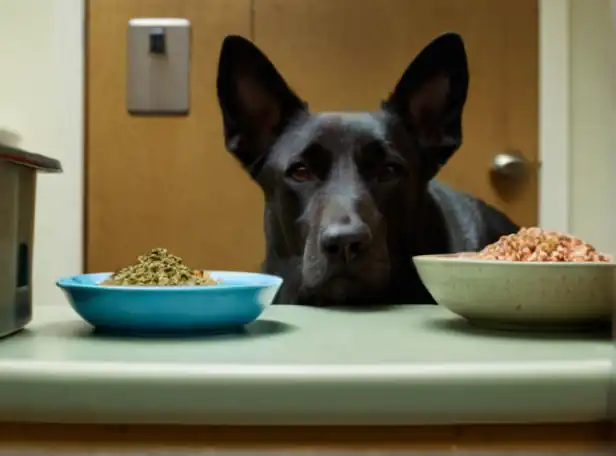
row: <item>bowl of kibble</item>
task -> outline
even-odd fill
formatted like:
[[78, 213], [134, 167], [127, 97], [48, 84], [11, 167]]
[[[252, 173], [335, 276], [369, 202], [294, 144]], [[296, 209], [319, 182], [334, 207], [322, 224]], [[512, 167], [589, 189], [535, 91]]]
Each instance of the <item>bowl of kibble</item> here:
[[99, 330], [147, 333], [222, 331], [240, 328], [256, 320], [273, 301], [283, 281], [280, 277], [250, 272], [208, 271], [190, 268], [178, 257], [161, 248], [157, 248], [144, 255], [139, 256], [135, 263], [112, 273], [83, 274], [64, 278], [57, 281], [57, 286], [65, 292], [72, 307], [82, 318]]
[[521, 229], [516, 233], [502, 237], [479, 252], [467, 252], [456, 254], [415, 256], [413, 260], [422, 281], [436, 302], [472, 322], [480, 325], [507, 328], [557, 328], [593, 326], [610, 320], [616, 301], [616, 265], [610, 257], [600, 253], [591, 245], [577, 238], [561, 233], [532, 227]]

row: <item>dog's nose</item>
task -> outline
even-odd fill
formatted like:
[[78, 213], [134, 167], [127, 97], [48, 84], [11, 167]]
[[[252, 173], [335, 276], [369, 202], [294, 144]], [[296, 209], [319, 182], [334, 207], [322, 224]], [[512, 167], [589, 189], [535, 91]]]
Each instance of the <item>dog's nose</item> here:
[[320, 240], [320, 245], [322, 250], [328, 257], [340, 259], [346, 262], [350, 261], [368, 248], [372, 240], [372, 236], [370, 230], [366, 224], [359, 222], [358, 223], [334, 224], [327, 227], [322, 234]]

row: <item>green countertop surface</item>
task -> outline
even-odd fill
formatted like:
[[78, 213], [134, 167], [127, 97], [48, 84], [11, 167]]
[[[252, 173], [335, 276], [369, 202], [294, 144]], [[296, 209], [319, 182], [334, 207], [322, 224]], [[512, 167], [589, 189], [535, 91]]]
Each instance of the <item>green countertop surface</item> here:
[[242, 333], [182, 338], [135, 338], [98, 335], [65, 304], [36, 307], [35, 318], [25, 331], [0, 341], [0, 420], [93, 423], [243, 424], [365, 424], [372, 425], [419, 424], [588, 422], [606, 419], [614, 347], [608, 334], [546, 334], [483, 330], [474, 327], [439, 306], [405, 306], [356, 311], [323, 309], [292, 306], [272, 306]]

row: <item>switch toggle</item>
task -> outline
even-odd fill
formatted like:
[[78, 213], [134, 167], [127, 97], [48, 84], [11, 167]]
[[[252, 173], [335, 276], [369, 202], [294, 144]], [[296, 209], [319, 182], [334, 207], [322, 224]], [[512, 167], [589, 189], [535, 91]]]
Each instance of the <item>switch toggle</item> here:
[[149, 41], [149, 51], [151, 54], [162, 55], [166, 55], [166, 36], [164, 28], [154, 28], [150, 30]]

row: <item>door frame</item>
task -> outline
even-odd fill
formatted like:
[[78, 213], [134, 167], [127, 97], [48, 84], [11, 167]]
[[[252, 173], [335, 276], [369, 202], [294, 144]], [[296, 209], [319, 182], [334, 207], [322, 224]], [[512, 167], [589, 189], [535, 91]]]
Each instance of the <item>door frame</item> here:
[[[570, 164], [571, 160], [570, 49], [570, 21], [575, 18], [570, 17], [570, 0], [539, 0], [539, 6], [539, 158], [540, 162], [539, 175], [539, 224], [544, 227], [568, 231], [571, 225], [571, 181]], [[66, 65], [63, 69], [66, 78], [71, 79], [75, 68], [85, 68], [86, 36], [86, 20], [82, 20], [80, 27], [65, 28], [73, 33], [63, 33], [62, 38], [67, 45], [77, 40], [82, 43], [83, 54], [72, 57], [78, 65]], [[86, 75], [83, 86], [72, 89], [80, 93], [70, 93], [70, 99], [77, 101], [65, 108], [79, 112], [85, 132], [85, 120], [87, 105], [85, 93]], [[71, 167], [73, 172], [65, 175], [63, 179], [72, 179], [81, 186], [85, 182], [85, 173], [83, 167]], [[83, 131], [66, 132], [74, 137], [81, 145], [81, 156], [75, 158], [75, 163], [83, 163], [85, 159], [85, 144]], [[81, 264], [75, 266], [75, 271], [82, 269], [85, 263], [84, 246], [81, 246]], [[85, 228], [85, 212], [83, 206], [75, 205], [74, 211], [80, 211]], [[87, 0], [75, 0], [83, 11], [87, 11]], [[77, 20], [82, 18], [72, 14], [68, 20]], [[62, 224], [62, 217], [57, 222]]]
[[540, 226], [568, 232], [571, 227], [571, 178], [570, 165], [572, 160], [571, 135], [572, 120], [571, 115], [571, 82], [570, 78], [571, 66], [571, 46], [570, 31], [571, 27], [570, 0], [539, 0], [539, 158], [540, 162], [539, 175], [539, 211], [538, 218]]

